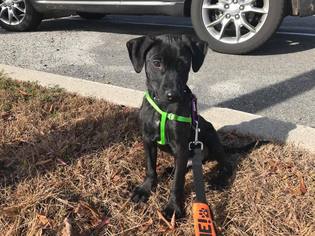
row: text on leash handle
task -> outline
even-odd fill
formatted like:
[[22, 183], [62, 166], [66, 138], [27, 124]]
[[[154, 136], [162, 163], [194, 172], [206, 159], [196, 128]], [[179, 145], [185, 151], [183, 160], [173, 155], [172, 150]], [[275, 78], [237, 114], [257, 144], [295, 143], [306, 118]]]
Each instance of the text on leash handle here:
[[208, 204], [204, 203], [194, 203], [193, 206], [193, 211], [194, 225], [195, 235], [198, 236], [216, 236], [216, 233], [213, 221], [212, 221], [210, 208], [209, 208]]

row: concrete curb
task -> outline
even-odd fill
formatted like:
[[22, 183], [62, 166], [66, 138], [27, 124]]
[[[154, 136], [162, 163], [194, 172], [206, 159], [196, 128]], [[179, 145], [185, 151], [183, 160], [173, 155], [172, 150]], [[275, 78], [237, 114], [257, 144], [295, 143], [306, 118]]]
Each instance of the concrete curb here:
[[[310, 127], [303, 126], [271, 119], [264, 117], [224, 108], [215, 108], [217, 107], [208, 108], [204, 105], [201, 105], [201, 114], [214, 125], [216, 129], [226, 131], [234, 131], [243, 135], [248, 135], [267, 140], [271, 140], [282, 143], [289, 144], [293, 144], [313, 153], [315, 153], [315, 129]], [[117, 104], [136, 108], [140, 106], [143, 98], [143, 92], [141, 91], [124, 88], [70, 77], [43, 72], [31, 70], [0, 64], [0, 71], [4, 71], [11, 78], [23, 81], [30, 81], [37, 82], [43, 86], [52, 86], [56, 85], [70, 92], [74, 92], [84, 96], [88, 96], [105, 100]]]

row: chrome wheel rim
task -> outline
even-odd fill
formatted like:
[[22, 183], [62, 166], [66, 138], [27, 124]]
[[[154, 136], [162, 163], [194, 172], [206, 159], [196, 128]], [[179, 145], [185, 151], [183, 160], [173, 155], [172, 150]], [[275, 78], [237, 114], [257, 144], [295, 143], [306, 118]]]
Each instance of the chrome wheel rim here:
[[265, 23], [268, 16], [270, 7], [269, 0], [204, 0], [202, 8], [202, 17], [204, 25], [211, 36], [221, 42], [229, 44], [237, 44], [245, 42], [257, 34]]
[[25, 0], [0, 0], [0, 20], [6, 24], [11, 25], [17, 25], [21, 23], [24, 20], [26, 11], [26, 5]]

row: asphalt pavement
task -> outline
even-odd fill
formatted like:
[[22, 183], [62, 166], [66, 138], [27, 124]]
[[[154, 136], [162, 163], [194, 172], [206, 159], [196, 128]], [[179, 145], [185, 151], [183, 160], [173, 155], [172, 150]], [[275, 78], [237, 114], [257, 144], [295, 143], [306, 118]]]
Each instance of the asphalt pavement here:
[[[315, 16], [306, 18], [290, 17], [285, 19], [277, 34], [264, 46], [259, 50], [249, 55], [243, 56], [226, 55], [209, 51], [204, 65], [199, 73], [192, 74], [189, 83], [192, 89], [199, 97], [199, 101], [207, 106], [214, 106], [225, 107], [247, 112], [266, 116], [280, 120], [315, 127]], [[188, 18], [133, 16], [109, 16], [103, 20], [93, 21], [88, 21], [75, 17], [44, 21], [37, 32], [12, 33], [0, 29], [0, 63], [70, 76], [136, 89], [145, 90], [145, 77], [143, 73], [139, 75], [135, 73], [129, 61], [125, 45], [129, 39], [142, 35], [172, 33], [194, 33]]]

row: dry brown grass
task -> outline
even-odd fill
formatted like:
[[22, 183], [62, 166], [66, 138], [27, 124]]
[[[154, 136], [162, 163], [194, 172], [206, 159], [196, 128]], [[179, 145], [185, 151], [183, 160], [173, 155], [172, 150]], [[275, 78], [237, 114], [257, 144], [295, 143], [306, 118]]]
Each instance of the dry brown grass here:
[[[147, 204], [135, 205], [128, 201], [130, 192], [142, 180], [144, 173], [143, 149], [136, 121], [136, 111], [125, 107], [111, 105], [105, 102], [66, 93], [57, 88], [45, 89], [34, 84], [15, 82], [0, 76], [0, 235], [68, 235], [65, 231], [71, 229], [73, 235], [192, 235], [191, 205], [193, 197], [191, 172], [187, 176], [186, 193], [187, 197], [186, 204], [187, 218], [176, 222], [176, 229], [172, 231], [159, 219], [157, 212], [166, 203], [169, 191], [171, 176], [164, 170], [172, 166], [172, 158], [164, 154], [160, 154], [158, 168], [160, 179], [158, 188]], [[227, 235], [314, 235], [315, 229], [315, 156], [292, 147], [270, 144], [256, 149], [248, 155], [232, 155], [231, 160], [237, 165], [237, 171], [230, 187], [221, 192], [208, 188], [207, 195], [216, 215], [216, 222], [221, 233]], [[247, 141], [233, 134], [222, 134], [223, 141], [232, 145]], [[212, 162], [205, 166], [206, 179], [210, 182], [215, 166]]]

